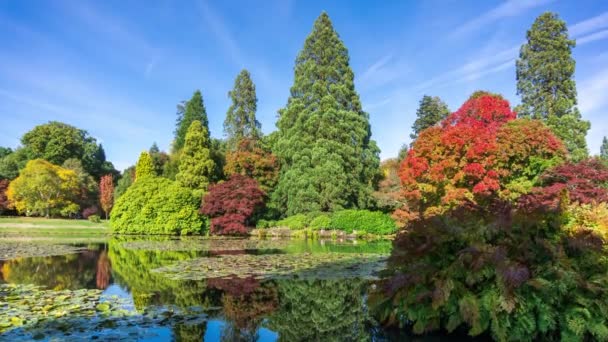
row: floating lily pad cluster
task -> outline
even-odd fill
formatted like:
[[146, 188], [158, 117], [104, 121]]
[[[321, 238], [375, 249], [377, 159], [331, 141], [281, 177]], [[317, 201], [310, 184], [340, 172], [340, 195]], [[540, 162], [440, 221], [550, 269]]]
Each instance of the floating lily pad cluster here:
[[22, 257], [38, 257], [62, 255], [77, 253], [86, 249], [86, 248], [61, 244], [25, 242], [15, 241], [0, 241], [0, 260], [9, 260]]
[[66, 290], [59, 291], [42, 289], [33, 285], [17, 285], [1, 284], [0, 289], [0, 333], [3, 339], [12, 340], [51, 339], [80, 341], [101, 338], [105, 340], [140, 339], [154, 333], [144, 328], [178, 324], [199, 324], [205, 321], [206, 317], [202, 312], [194, 310], [180, 310], [173, 307], [151, 308], [141, 313], [131, 309], [132, 305], [127, 299], [114, 296], [105, 296], [98, 290], [83, 289], [74, 291]]
[[266, 240], [244, 239], [193, 239], [189, 239], [158, 241], [145, 240], [124, 242], [120, 245], [126, 249], [137, 250], [172, 251], [225, 251], [248, 250], [256, 250], [283, 249], [289, 244], [290, 240]]
[[302, 254], [224, 255], [217, 257], [204, 257], [179, 262], [173, 265], [163, 267], [152, 270], [171, 279], [180, 280], [200, 280], [212, 278], [247, 278], [251, 277], [257, 279], [286, 279], [290, 278], [321, 279], [357, 278], [373, 279], [378, 272], [384, 269], [387, 256], [374, 254], [348, 253], [321, 253], [317, 254], [301, 253]]

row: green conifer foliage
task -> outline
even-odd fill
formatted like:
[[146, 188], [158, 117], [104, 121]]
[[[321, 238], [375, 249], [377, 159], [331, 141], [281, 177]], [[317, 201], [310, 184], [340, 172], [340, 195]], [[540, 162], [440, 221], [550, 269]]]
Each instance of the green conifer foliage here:
[[608, 138], [606, 137], [604, 137], [600, 149], [600, 158], [604, 160], [604, 161], [608, 161]]
[[339, 37], [326, 13], [322, 13], [316, 21], [311, 34], [307, 37], [303, 49], [296, 58], [294, 83], [286, 107], [279, 111], [280, 116], [278, 121], [279, 135], [274, 148], [282, 166], [278, 187], [273, 196], [273, 204], [288, 215], [316, 211], [330, 211], [353, 207], [364, 208], [371, 205], [372, 182], [379, 166], [379, 150], [371, 136], [368, 114], [364, 112], [354, 85], [354, 74], [349, 65], [348, 51]]
[[448, 116], [450, 112], [446, 104], [437, 96], [433, 97], [432, 96], [424, 95], [420, 102], [419, 107], [416, 112], [417, 118], [412, 127], [413, 132], [410, 136], [412, 140], [415, 140], [420, 132], [425, 129], [435, 125]]
[[246, 70], [242, 70], [237, 77], [235, 81], [233, 90], [228, 93], [232, 103], [226, 114], [226, 118], [224, 122], [224, 130], [227, 137], [228, 143], [231, 148], [237, 148], [238, 142], [245, 138], [248, 139], [256, 139], [260, 137], [261, 133], [260, 131], [261, 127], [260, 123], [256, 120], [257, 100], [255, 86], [251, 78], [250, 73]]
[[175, 179], [184, 186], [191, 189], [202, 190], [206, 190], [215, 169], [215, 164], [211, 156], [209, 135], [206, 127], [203, 127], [200, 121], [196, 120], [191, 123], [186, 135], [184, 145], [180, 156], [179, 171]]
[[178, 116], [176, 124], [175, 139], [173, 148], [174, 152], [180, 150], [184, 145], [187, 132], [192, 122], [199, 121], [207, 131], [207, 141], [209, 138], [208, 123], [208, 119], [201, 92], [200, 90], [196, 90], [191, 99], [184, 104], [178, 106]]
[[149, 153], [144, 151], [140, 155], [140, 156], [136, 165], [136, 175], [135, 179], [136, 181], [144, 177], [155, 176], [157, 175], [154, 169], [154, 165], [151, 157]]
[[585, 158], [588, 154], [585, 137], [590, 127], [590, 123], [583, 120], [577, 106], [577, 93], [574, 79], [575, 65], [571, 50], [575, 45], [575, 41], [569, 38], [566, 24], [554, 13], [547, 12], [538, 17], [527, 34], [527, 41], [521, 48], [519, 58], [516, 63], [517, 83], [517, 93], [521, 95], [522, 103], [516, 110], [521, 117], [528, 117], [545, 121], [564, 142], [573, 160], [580, 160]]

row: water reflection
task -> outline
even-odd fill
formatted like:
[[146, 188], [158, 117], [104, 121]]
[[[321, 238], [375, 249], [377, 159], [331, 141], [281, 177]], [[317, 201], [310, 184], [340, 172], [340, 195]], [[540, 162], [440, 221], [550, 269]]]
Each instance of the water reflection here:
[[253, 278], [237, 279], [209, 279], [202, 281], [179, 281], [169, 279], [151, 270], [193, 258], [220, 254], [259, 253], [269, 253], [386, 252], [391, 242], [327, 243], [322, 244], [314, 241], [293, 241], [281, 248], [276, 248], [279, 244], [272, 244], [272, 249], [262, 250], [229, 248], [225, 251], [182, 248], [182, 242], [171, 244], [171, 250], [157, 250], [126, 248], [123, 240], [113, 239], [104, 244], [90, 245], [83, 253], [49, 257], [22, 258], [4, 262], [1, 275], [4, 282], [23, 284], [34, 284], [53, 289], [69, 289], [90, 288], [107, 289], [106, 293], [123, 295], [131, 299], [135, 309], [141, 312], [157, 307], [199, 308], [206, 319], [183, 322], [167, 327], [157, 327], [147, 332], [145, 339], [167, 339], [167, 334], [176, 341], [222, 340], [227, 341], [347, 341], [404, 339], [392, 336], [375, 322], [374, 315], [367, 306], [367, 299], [370, 294], [370, 282], [358, 279], [344, 279], [314, 280], [286, 279], [261, 281]]

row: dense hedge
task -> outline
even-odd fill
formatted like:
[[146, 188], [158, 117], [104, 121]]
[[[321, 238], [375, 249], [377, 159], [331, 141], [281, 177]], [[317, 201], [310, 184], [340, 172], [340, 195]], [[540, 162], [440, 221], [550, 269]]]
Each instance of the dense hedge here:
[[343, 210], [332, 213], [317, 213], [306, 215], [302, 214], [294, 215], [278, 221], [272, 221], [260, 220], [257, 225], [257, 228], [262, 228], [285, 227], [296, 230], [300, 229], [309, 228], [317, 230], [324, 229], [331, 229], [340, 230], [351, 234], [354, 231], [363, 232], [371, 234], [383, 235], [395, 233], [397, 229], [395, 222], [390, 216], [381, 212], [376, 212], [365, 210]]
[[198, 213], [200, 201], [191, 191], [168, 179], [157, 177], [144, 177], [135, 182], [116, 202], [112, 212], [110, 223], [114, 232], [130, 234], [199, 234], [203, 232], [206, 223], [204, 217]]

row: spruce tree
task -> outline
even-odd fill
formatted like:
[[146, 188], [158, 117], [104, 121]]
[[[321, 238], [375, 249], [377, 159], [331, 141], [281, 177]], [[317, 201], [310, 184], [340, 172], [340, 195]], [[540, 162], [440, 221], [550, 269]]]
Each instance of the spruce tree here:
[[362, 108], [359, 97], [354, 86], [354, 74], [349, 65], [348, 51], [339, 37], [326, 13], [322, 13], [315, 22], [312, 32], [307, 38], [301, 51], [296, 59], [294, 81], [286, 107], [280, 110], [277, 124], [279, 131], [274, 149], [282, 167], [278, 186], [273, 195], [273, 206], [287, 215], [316, 211], [330, 211], [353, 207], [364, 208], [371, 205], [373, 184], [379, 165], [379, 150], [372, 139], [368, 115]]
[[200, 121], [196, 120], [191, 123], [185, 138], [185, 142], [180, 156], [179, 171], [176, 176], [176, 180], [184, 186], [192, 189], [205, 191], [209, 183], [215, 169], [215, 164], [211, 156], [210, 147], [210, 140], [207, 132], [207, 128], [202, 125]]
[[250, 139], [255, 139], [259, 138], [261, 125], [256, 119], [257, 101], [255, 86], [251, 79], [250, 74], [247, 70], [242, 70], [237, 77], [235, 81], [233, 90], [228, 93], [232, 103], [227, 112], [224, 124], [224, 129], [229, 146], [233, 149], [237, 147], [239, 143], [243, 138]]
[[608, 138], [604, 136], [601, 147], [600, 148], [600, 158], [606, 161], [608, 161]]
[[521, 96], [522, 104], [515, 109], [521, 117], [528, 117], [545, 121], [564, 142], [570, 153], [570, 157], [574, 160], [584, 159], [588, 154], [585, 138], [590, 126], [590, 122], [582, 120], [581, 115], [577, 107], [577, 96], [576, 85], [574, 80], [575, 64], [571, 51], [575, 44], [574, 40], [569, 39], [566, 23], [554, 13], [547, 12], [538, 17], [527, 34], [527, 42], [520, 48], [520, 56], [516, 63], [517, 85], [517, 93]]
[[136, 181], [144, 177], [155, 176], [157, 175], [155, 171], [152, 159], [149, 153], [144, 151], [140, 155], [140, 156], [136, 165], [136, 169], [135, 178]]
[[415, 140], [420, 132], [425, 129], [435, 125], [448, 116], [450, 112], [446, 104], [437, 96], [433, 97], [432, 96], [424, 95], [420, 102], [419, 107], [416, 112], [417, 118], [412, 126], [413, 133], [410, 136], [412, 140]]
[[175, 137], [173, 149], [175, 151], [180, 150], [184, 145], [185, 137], [190, 126], [193, 121], [199, 121], [206, 130], [207, 140], [209, 136], [208, 125], [208, 119], [202, 96], [200, 90], [196, 90], [191, 99], [184, 104], [178, 106], [178, 117], [176, 123]]

